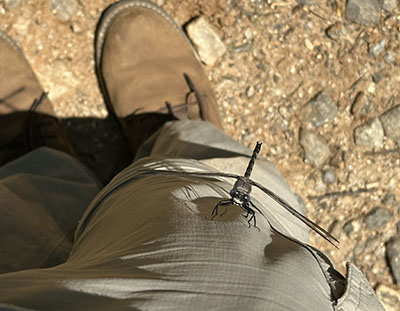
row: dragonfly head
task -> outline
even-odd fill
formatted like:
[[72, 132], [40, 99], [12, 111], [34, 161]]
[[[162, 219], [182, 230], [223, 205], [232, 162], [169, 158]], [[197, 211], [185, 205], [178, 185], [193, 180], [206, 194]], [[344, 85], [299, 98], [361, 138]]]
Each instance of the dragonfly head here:
[[244, 204], [249, 202], [250, 201], [250, 197], [247, 192], [248, 191], [243, 191], [243, 189], [237, 188], [233, 188], [230, 192], [230, 194], [231, 196], [234, 201], [235, 202], [239, 204]]

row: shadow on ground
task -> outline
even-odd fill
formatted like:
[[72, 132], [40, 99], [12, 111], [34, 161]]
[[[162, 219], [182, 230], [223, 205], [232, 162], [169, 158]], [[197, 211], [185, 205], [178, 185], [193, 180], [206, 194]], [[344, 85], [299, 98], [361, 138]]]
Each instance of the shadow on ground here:
[[93, 118], [65, 118], [60, 121], [67, 130], [67, 135], [75, 150], [81, 162], [93, 172], [100, 180], [103, 184], [107, 184], [115, 175], [132, 162], [133, 155], [131, 153], [127, 141], [123, 135], [120, 126], [113, 116], [109, 116], [105, 119]]

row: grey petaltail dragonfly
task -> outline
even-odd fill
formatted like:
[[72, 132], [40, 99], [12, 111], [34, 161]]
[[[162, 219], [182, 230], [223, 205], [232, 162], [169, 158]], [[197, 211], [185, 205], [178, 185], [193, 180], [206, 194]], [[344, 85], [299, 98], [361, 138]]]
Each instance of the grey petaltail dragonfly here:
[[140, 173], [138, 177], [142, 177], [152, 175], [172, 176], [183, 177], [222, 177], [236, 179], [236, 180], [230, 192], [230, 197], [231, 198], [219, 201], [212, 211], [211, 218], [213, 218], [218, 214], [218, 210], [220, 206], [236, 205], [243, 209], [246, 213], [245, 217], [251, 228], [251, 224], [258, 229], [256, 225], [256, 211], [264, 217], [269, 222], [267, 218], [258, 207], [257, 208], [251, 200], [250, 194], [253, 185], [258, 188], [285, 209], [291, 214], [310, 228], [323, 238], [337, 248], [336, 243], [340, 242], [326, 230], [299, 212], [286, 201], [271, 190], [250, 178], [257, 156], [261, 149], [262, 142], [257, 142], [244, 175], [242, 176], [236, 174], [219, 172], [184, 172], [164, 170], [153, 170]]

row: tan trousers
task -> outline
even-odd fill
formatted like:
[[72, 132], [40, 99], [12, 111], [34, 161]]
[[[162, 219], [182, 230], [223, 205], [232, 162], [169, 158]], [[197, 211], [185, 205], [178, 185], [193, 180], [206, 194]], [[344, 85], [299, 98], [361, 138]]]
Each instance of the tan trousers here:
[[[330, 310], [383, 310], [367, 281], [360, 271], [349, 263], [346, 280], [335, 270], [326, 256], [307, 244], [308, 229], [264, 194], [254, 188], [251, 200], [265, 213], [266, 219], [257, 214], [257, 221], [260, 231], [249, 227], [241, 209], [235, 205], [220, 209], [220, 216], [210, 219], [211, 212], [218, 201], [228, 198], [233, 181], [225, 178], [195, 178], [163, 176], [156, 175], [143, 177], [142, 173], [151, 170], [165, 170], [211, 172], [217, 170], [242, 174], [246, 168], [250, 151], [234, 141], [208, 123], [197, 121], [178, 121], [168, 123], [142, 146], [134, 163], [118, 175], [94, 197], [99, 187], [94, 177], [75, 160], [63, 154], [45, 148], [39, 149], [0, 169], [0, 198], [7, 228], [0, 244], [2, 268], [22, 269], [58, 265], [52, 268], [32, 269], [0, 275], [0, 306], [15, 310], [22, 308], [38, 310], [90, 310], [95, 309], [128, 310]], [[269, 188], [299, 209], [298, 201], [274, 167], [266, 161], [258, 160], [251, 177]], [[59, 266], [69, 246], [69, 234], [80, 217], [69, 259]]]

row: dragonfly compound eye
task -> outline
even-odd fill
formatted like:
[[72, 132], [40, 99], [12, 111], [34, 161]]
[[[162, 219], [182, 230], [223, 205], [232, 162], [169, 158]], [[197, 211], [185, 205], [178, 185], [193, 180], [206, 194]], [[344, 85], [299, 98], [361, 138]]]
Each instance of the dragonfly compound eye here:
[[233, 197], [238, 197], [239, 196], [239, 192], [238, 189], [234, 189], [236, 188], [232, 189], [230, 192], [230, 195]]

